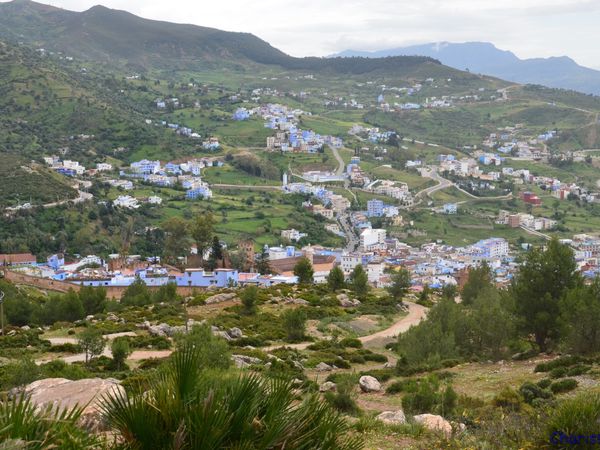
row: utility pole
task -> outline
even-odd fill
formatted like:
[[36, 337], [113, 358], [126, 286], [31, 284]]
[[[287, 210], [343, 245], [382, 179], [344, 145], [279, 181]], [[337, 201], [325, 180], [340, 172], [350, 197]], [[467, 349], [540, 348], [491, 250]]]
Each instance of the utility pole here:
[[3, 308], [4, 298], [5, 295], [3, 291], [0, 291], [0, 319], [1, 333], [3, 337], [5, 335], [4, 322], [4, 312]]

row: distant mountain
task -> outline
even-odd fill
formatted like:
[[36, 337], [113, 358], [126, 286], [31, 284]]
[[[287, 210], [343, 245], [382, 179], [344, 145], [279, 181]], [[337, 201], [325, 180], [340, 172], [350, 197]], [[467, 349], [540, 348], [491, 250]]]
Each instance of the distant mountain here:
[[498, 49], [492, 43], [478, 42], [456, 43], [441, 42], [370, 52], [348, 50], [332, 56], [339, 57], [365, 57], [376, 58], [405, 55], [416, 55], [427, 56], [438, 60], [443, 64], [461, 70], [467, 69], [472, 72], [493, 76], [511, 81], [528, 84], [538, 84], [556, 88], [570, 89], [590, 94], [600, 95], [600, 71], [580, 66], [567, 56], [560, 57], [525, 59], [521, 59], [511, 52]]
[[152, 68], [196, 69], [232, 67], [241, 68], [251, 65], [274, 65], [293, 70], [330, 71], [338, 73], [365, 73], [377, 70], [410, 71], [422, 65], [440, 65], [438, 61], [424, 57], [395, 57], [374, 61], [368, 58], [358, 58], [350, 60], [343, 58], [294, 58], [282, 52], [252, 34], [229, 32], [199, 26], [169, 23], [141, 18], [127, 12], [96, 6], [84, 12], [74, 12], [26, 0], [16, 0], [0, 4], [0, 39], [29, 44], [55, 51], [61, 51], [80, 58], [124, 64], [132, 68], [146, 69]]

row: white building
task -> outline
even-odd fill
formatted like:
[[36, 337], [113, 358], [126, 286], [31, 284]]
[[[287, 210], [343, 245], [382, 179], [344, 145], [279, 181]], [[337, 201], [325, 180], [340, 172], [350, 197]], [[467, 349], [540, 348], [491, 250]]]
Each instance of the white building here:
[[360, 236], [360, 244], [361, 248], [365, 251], [376, 249], [385, 248], [386, 230], [384, 229], [365, 229]]
[[341, 267], [343, 271], [346, 275], [352, 272], [356, 266], [362, 263], [362, 255], [355, 253], [350, 253], [348, 254], [343, 254], [341, 257]]
[[128, 195], [124, 195], [126, 196], [120, 196], [116, 199], [113, 201], [113, 205], [117, 207], [121, 207], [129, 209], [136, 209], [140, 207], [138, 200]]

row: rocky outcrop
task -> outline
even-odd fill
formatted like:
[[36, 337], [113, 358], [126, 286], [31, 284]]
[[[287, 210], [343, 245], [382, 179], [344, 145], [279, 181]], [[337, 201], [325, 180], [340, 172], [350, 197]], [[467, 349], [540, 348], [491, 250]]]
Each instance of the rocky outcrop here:
[[415, 415], [414, 418], [415, 422], [423, 425], [427, 429], [431, 431], [437, 432], [441, 432], [447, 437], [451, 436], [452, 432], [452, 427], [450, 423], [441, 416], [437, 415], [427, 414]]
[[222, 294], [218, 294], [208, 297], [205, 301], [206, 304], [212, 304], [221, 303], [230, 300], [234, 299], [237, 295], [234, 293], [220, 293]]
[[404, 413], [401, 409], [396, 411], [385, 411], [380, 414], [375, 418], [382, 422], [389, 425], [402, 425], [406, 423], [406, 418]]
[[325, 382], [319, 386], [319, 391], [322, 392], [335, 392], [337, 389], [337, 385], [334, 383], [330, 381], [327, 381]]
[[361, 305], [360, 301], [356, 299], [350, 299], [347, 294], [342, 293], [337, 296], [340, 306], [346, 308], [357, 307]]
[[359, 380], [359, 385], [362, 391], [366, 393], [373, 392], [377, 392], [381, 391], [381, 385], [379, 381], [375, 378], [371, 376], [361, 376]]
[[315, 368], [315, 370], [319, 372], [332, 371], [333, 369], [333, 367], [323, 362], [320, 362]]
[[91, 431], [102, 431], [106, 429], [106, 425], [101, 414], [100, 405], [103, 398], [112, 395], [124, 395], [125, 391], [118, 380], [110, 378], [106, 379], [95, 378], [91, 379], [83, 379], [74, 381], [62, 378], [49, 378], [36, 381], [26, 386], [24, 390], [36, 407], [40, 409], [50, 406], [56, 408], [69, 410], [79, 406], [84, 409], [80, 420], [82, 425]]
[[232, 359], [234, 363], [237, 368], [246, 368], [251, 366], [252, 365], [261, 364], [262, 360], [258, 358], [244, 355], [232, 355], [231, 359]]

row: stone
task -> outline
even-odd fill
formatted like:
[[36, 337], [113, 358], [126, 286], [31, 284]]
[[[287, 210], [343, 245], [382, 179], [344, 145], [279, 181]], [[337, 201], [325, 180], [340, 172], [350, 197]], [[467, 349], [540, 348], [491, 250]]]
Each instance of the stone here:
[[385, 411], [380, 414], [376, 418], [380, 421], [389, 425], [401, 425], [406, 423], [406, 418], [404, 413], [401, 409], [396, 411]]
[[381, 385], [379, 381], [374, 377], [366, 375], [368, 376], [361, 376], [359, 380], [359, 385], [362, 391], [366, 393], [371, 392], [377, 392], [381, 391]]
[[125, 390], [118, 380], [110, 378], [104, 379], [96, 378], [90, 379], [70, 380], [62, 378], [48, 378], [33, 382], [24, 388], [25, 394], [29, 396], [33, 405], [38, 409], [42, 409], [48, 406], [61, 409], [71, 409], [76, 406], [84, 408], [79, 423], [91, 432], [103, 431], [107, 430], [107, 425], [104, 420], [100, 407], [101, 401], [105, 396], [118, 395], [125, 395]]
[[284, 302], [287, 304], [300, 305], [305, 306], [310, 304], [308, 301], [300, 298], [289, 298]]
[[210, 304], [221, 303], [226, 301], [231, 300], [236, 297], [236, 293], [220, 293], [222, 294], [218, 294], [208, 297], [205, 301], [206, 304]]
[[296, 369], [304, 371], [305, 369], [304, 365], [300, 362], [296, 360], [293, 360], [293, 364]]
[[226, 339], [224, 340], [229, 341], [233, 340], [229, 334], [225, 331], [217, 331], [212, 333], [214, 334], [212, 335]]
[[320, 372], [329, 371], [333, 370], [332, 366], [329, 365], [323, 362], [320, 362], [315, 368], [316, 370]]
[[414, 416], [415, 423], [416, 422], [423, 425], [427, 429], [431, 431], [438, 432], [442, 432], [446, 437], [450, 437], [452, 433], [452, 427], [450, 423], [441, 416], [437, 415], [427, 414], [422, 414]]
[[234, 339], [238, 339], [243, 337], [243, 334], [240, 328], [234, 327], [235, 328], [231, 328], [228, 332], [229, 336]]
[[334, 383], [330, 381], [327, 381], [325, 382], [319, 386], [319, 391], [322, 392], [335, 392], [337, 389], [337, 385]]
[[166, 335], [163, 329], [158, 326], [156, 326], [150, 325], [147, 329], [149, 333], [150, 334], [154, 336], [166, 336]]
[[29, 331], [31, 328], [27, 325], [24, 326], [23, 327], [22, 325], [21, 330], [25, 331]]
[[231, 358], [237, 368], [246, 368], [252, 365], [261, 364], [262, 360], [258, 358], [244, 355], [232, 355]]
[[361, 301], [354, 299], [350, 299], [347, 294], [342, 293], [337, 296], [337, 298], [341, 307], [349, 308], [352, 307], [356, 307], [361, 305]]

